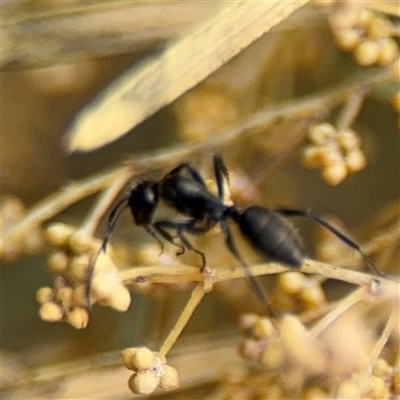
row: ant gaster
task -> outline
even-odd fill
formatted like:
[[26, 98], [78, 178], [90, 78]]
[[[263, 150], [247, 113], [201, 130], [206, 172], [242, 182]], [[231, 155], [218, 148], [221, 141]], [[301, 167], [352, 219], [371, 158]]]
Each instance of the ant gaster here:
[[[177, 254], [183, 254], [186, 248], [199, 254], [202, 260], [202, 271], [206, 265], [206, 259], [204, 253], [194, 248], [186, 236], [187, 233], [197, 235], [205, 233], [219, 223], [227, 246], [232, 255], [239, 261], [255, 293], [267, 309], [268, 314], [272, 314], [262, 290], [236, 248], [228, 221], [234, 221], [243, 235], [255, 249], [268, 258], [294, 268], [300, 267], [304, 259], [304, 251], [298, 234], [284, 217], [291, 217], [295, 216], [311, 218], [329, 230], [345, 243], [360, 253], [370, 267], [377, 275], [381, 275], [372, 262], [355, 242], [318, 216], [303, 210], [281, 209], [270, 209], [255, 205], [242, 210], [234, 205], [225, 205], [224, 200], [224, 177], [229, 184], [228, 171], [221, 157], [217, 155], [213, 156], [214, 172], [218, 190], [217, 196], [210, 192], [199, 172], [187, 163], [182, 163], [171, 171], [160, 182], [145, 180], [132, 189], [128, 197], [124, 198], [113, 210], [109, 217], [107, 231], [101, 249], [105, 251], [111, 234], [120, 215], [124, 209], [130, 208], [135, 224], [143, 227], [162, 245], [159, 235], [180, 249]], [[176, 221], [167, 219], [153, 221], [153, 217], [160, 199], [166, 202], [169, 206], [180, 214], [189, 217], [184, 221]], [[175, 237], [179, 238], [180, 244], [174, 242]], [[89, 286], [90, 280], [91, 271], [89, 275]]]

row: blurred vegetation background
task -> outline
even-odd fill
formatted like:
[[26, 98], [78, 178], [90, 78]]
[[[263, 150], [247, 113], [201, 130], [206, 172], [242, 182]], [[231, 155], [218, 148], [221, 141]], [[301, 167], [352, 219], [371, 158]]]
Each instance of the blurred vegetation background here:
[[[340, 51], [335, 45], [327, 19], [327, 10], [308, 5], [257, 41], [199, 85], [148, 119], [116, 142], [90, 153], [66, 154], [62, 145], [64, 135], [76, 115], [94, 96], [128, 68], [161, 51], [168, 41], [214, 13], [220, 5], [213, 2], [188, 3], [184, 2], [73, 2], [2, 2], [1, 143], [1, 196], [17, 196], [28, 208], [68, 182], [116, 165], [129, 157], [185, 143], [208, 140], [207, 132], [218, 132], [269, 106], [336, 87], [364, 69], [356, 64], [350, 54]], [[368, 163], [364, 171], [351, 175], [339, 187], [329, 187], [316, 172], [304, 169], [300, 164], [302, 146], [309, 122], [294, 120], [278, 121], [266, 132], [234, 141], [220, 151], [232, 172], [244, 177], [239, 202], [258, 202], [268, 207], [288, 206], [336, 216], [361, 242], [370, 239], [380, 222], [376, 217], [398, 201], [400, 178], [398, 116], [388, 103], [392, 88], [382, 86], [372, 91], [367, 97], [354, 127], [360, 135]], [[1, 266], [1, 345], [3, 358], [34, 367], [141, 344], [158, 343], [179, 313], [188, 293], [176, 293], [163, 303], [141, 295], [134, 295], [130, 309], [125, 315], [95, 307], [88, 328], [78, 331], [65, 324], [49, 324], [38, 319], [35, 291], [52, 280], [43, 254]], [[206, 297], [185, 331], [186, 335], [228, 332], [235, 336], [237, 312], [229, 306], [228, 299], [217, 291]], [[80, 223], [93, 199], [65, 211], [59, 219], [72, 223]], [[114, 236], [134, 241], [143, 233], [127, 217]], [[315, 227], [305, 221], [297, 224], [305, 240], [308, 254], [313, 255], [315, 248]], [[202, 154], [195, 158], [196, 165], [210, 177], [211, 154]], [[334, 120], [339, 110], [335, 108], [330, 119], [327, 109], [327, 119]], [[398, 218], [398, 206], [389, 218]], [[105, 232], [102, 224], [99, 237]]]

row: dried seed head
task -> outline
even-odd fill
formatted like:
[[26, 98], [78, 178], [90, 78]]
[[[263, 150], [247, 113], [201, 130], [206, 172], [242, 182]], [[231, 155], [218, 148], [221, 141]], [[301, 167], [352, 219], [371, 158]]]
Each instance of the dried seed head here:
[[327, 145], [325, 146], [320, 146], [319, 149], [319, 161], [321, 166], [324, 167], [331, 167], [339, 165], [343, 163], [343, 157], [341, 152], [339, 148], [335, 145]]
[[345, 160], [346, 165], [351, 172], [357, 172], [363, 170], [365, 167], [367, 162], [364, 154], [360, 149], [356, 149], [351, 151], [346, 155]]
[[69, 263], [70, 260], [68, 256], [65, 252], [60, 250], [61, 251], [57, 251], [50, 256], [47, 263], [50, 270], [52, 272], [59, 274], [65, 272], [68, 267]]
[[121, 284], [115, 286], [115, 290], [113, 291], [111, 295], [108, 299], [108, 305], [115, 310], [121, 312], [125, 312], [129, 308], [131, 301], [130, 293], [128, 289], [124, 286]]
[[159, 380], [153, 373], [150, 369], [145, 371], [140, 371], [132, 375], [129, 380], [128, 385], [131, 391], [136, 394], [149, 394], [153, 392], [157, 388]]
[[69, 237], [68, 243], [71, 249], [75, 254], [79, 254], [87, 252], [91, 250], [99, 248], [99, 241], [94, 239], [93, 237], [84, 230], [78, 230]]
[[67, 315], [67, 320], [70, 325], [77, 329], [84, 329], [88, 325], [89, 317], [88, 311], [84, 308], [82, 307], [76, 307], [69, 311]]
[[50, 301], [50, 302], [45, 303], [40, 307], [39, 312], [40, 318], [45, 321], [50, 322], [55, 322], [60, 321], [63, 317], [63, 313], [61, 308], [55, 303]]
[[96, 273], [91, 282], [91, 291], [95, 297], [99, 300], [105, 299], [109, 299], [112, 295], [115, 290], [119, 290], [121, 283], [120, 279], [116, 273], [107, 273], [99, 272], [101, 273]]
[[344, 381], [340, 383], [335, 394], [337, 399], [349, 399], [358, 400], [362, 398], [363, 398], [361, 389], [358, 381], [355, 379], [350, 378], [350, 379]]
[[374, 64], [379, 60], [381, 51], [381, 46], [377, 41], [366, 40], [356, 47], [354, 52], [354, 56], [358, 64], [362, 66], [370, 66]]
[[399, 56], [399, 48], [397, 42], [392, 38], [387, 38], [381, 42], [379, 57], [378, 61], [381, 66], [387, 66], [394, 62]]
[[36, 301], [40, 304], [42, 305], [53, 300], [55, 293], [54, 289], [53, 289], [49, 287], [41, 287], [36, 293]]
[[371, 378], [370, 387], [368, 391], [368, 395], [373, 399], [388, 399], [389, 397], [389, 393], [384, 380], [380, 377], [372, 376]]
[[286, 351], [290, 357], [290, 361], [297, 363], [301, 369], [313, 374], [319, 374], [324, 370], [325, 364], [325, 359], [316, 341], [312, 338], [310, 334], [297, 316], [291, 315], [284, 315], [280, 322], [280, 337]]
[[321, 145], [329, 143], [336, 135], [337, 134], [336, 129], [332, 124], [324, 122], [325, 123], [320, 123], [315, 125], [311, 127], [308, 135], [309, 140], [314, 144], [319, 145]]
[[261, 355], [260, 360], [261, 363], [271, 369], [275, 369], [281, 367], [285, 361], [286, 355], [281, 340], [276, 339], [268, 342], [268, 343]]
[[362, 8], [362, 9], [360, 12], [358, 24], [364, 28], [365, 29], [369, 29], [369, 28], [376, 18], [376, 17], [375, 13], [365, 8]]
[[358, 46], [361, 43], [362, 39], [362, 32], [360, 29], [354, 28], [348, 28], [346, 29], [340, 30], [336, 33], [335, 37], [337, 45], [342, 49], [346, 51], [348, 51], [352, 50]]
[[317, 308], [321, 306], [325, 303], [325, 294], [323, 290], [319, 285], [315, 284], [304, 287], [301, 291], [300, 294], [300, 298], [305, 306], [308, 308]]
[[90, 258], [88, 254], [81, 254], [81, 255], [74, 257], [70, 265], [69, 272], [70, 277], [77, 283], [85, 283], [87, 278], [89, 264]]
[[359, 148], [361, 143], [361, 140], [358, 134], [353, 130], [349, 128], [339, 130], [337, 138], [337, 142], [342, 149], [347, 151]]
[[390, 37], [392, 28], [389, 20], [385, 18], [380, 18], [376, 17], [370, 22], [368, 32], [368, 36], [372, 39], [378, 39]]
[[303, 397], [302, 396], [302, 400], [327, 400], [331, 398], [326, 391], [319, 387], [311, 387], [306, 390]]
[[343, 163], [344, 164], [340, 164], [324, 168], [322, 171], [322, 176], [323, 178], [329, 185], [334, 186], [338, 185], [344, 181], [348, 174], [347, 166]]
[[137, 369], [133, 362], [133, 357], [137, 350], [137, 348], [135, 348], [131, 347], [133, 348], [127, 348], [122, 351], [122, 358], [123, 364], [127, 369], [135, 371]]
[[256, 322], [260, 317], [257, 314], [253, 313], [245, 313], [247, 314], [242, 314], [240, 315], [238, 323], [239, 323], [239, 328], [244, 332], [246, 332], [252, 330]]
[[374, 364], [372, 369], [372, 373], [374, 376], [381, 377], [385, 376], [390, 375], [393, 373], [393, 367], [389, 365], [389, 364], [386, 359], [380, 358], [378, 358]]
[[302, 162], [303, 166], [310, 169], [314, 169], [320, 167], [320, 154], [319, 147], [315, 146], [308, 146], [303, 149], [302, 156]]
[[400, 371], [398, 370], [393, 374], [392, 379], [391, 386], [394, 394], [399, 395], [400, 393]]
[[247, 338], [241, 342], [239, 346], [239, 353], [242, 358], [251, 360], [255, 360], [259, 358], [264, 349], [265, 345], [265, 344], [258, 340], [251, 338]]
[[333, 4], [329, 17], [329, 21], [334, 31], [345, 29], [354, 26], [359, 23], [360, 17], [362, 10], [362, 3], [358, 2], [348, 1], [341, 1]]
[[74, 290], [70, 287], [62, 287], [57, 291], [56, 295], [56, 299], [60, 302], [62, 306], [65, 310], [69, 310], [70, 309], [72, 304], [73, 292]]
[[259, 317], [261, 318], [258, 318], [255, 324], [253, 329], [253, 333], [256, 338], [264, 339], [268, 339], [272, 337], [275, 331], [275, 329], [273, 324], [269, 318], [263, 317]]
[[62, 223], [53, 223], [47, 227], [46, 232], [46, 236], [52, 246], [57, 247], [65, 247], [68, 243], [70, 237], [75, 230], [72, 226]]
[[279, 275], [278, 279], [278, 283], [281, 288], [287, 293], [291, 294], [295, 294], [299, 293], [304, 286], [306, 279], [304, 275], [301, 272], [295, 271], [291, 272], [289, 272], [282, 274]]
[[163, 389], [168, 391], [171, 390], [177, 389], [179, 386], [179, 377], [178, 373], [176, 369], [168, 365], [164, 365], [164, 372], [160, 379], [159, 386]]
[[132, 355], [132, 362], [136, 369], [137, 370], [144, 370], [152, 368], [155, 362], [155, 356], [153, 352], [149, 349], [145, 347], [138, 347], [140, 348], [136, 348], [136, 350]]

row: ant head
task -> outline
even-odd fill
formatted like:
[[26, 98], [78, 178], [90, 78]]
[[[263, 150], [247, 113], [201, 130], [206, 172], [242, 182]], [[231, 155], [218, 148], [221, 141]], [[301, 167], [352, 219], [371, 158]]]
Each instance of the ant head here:
[[150, 224], [153, 214], [158, 202], [159, 197], [158, 190], [158, 183], [154, 181], [143, 181], [131, 190], [130, 194], [128, 198], [128, 205], [130, 209], [134, 219], [135, 224], [139, 226], [147, 226]]

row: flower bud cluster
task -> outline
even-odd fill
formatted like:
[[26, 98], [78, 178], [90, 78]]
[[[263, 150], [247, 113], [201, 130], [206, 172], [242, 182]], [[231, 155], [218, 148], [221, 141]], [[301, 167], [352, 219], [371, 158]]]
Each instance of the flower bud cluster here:
[[312, 127], [309, 132], [308, 137], [310, 144], [303, 149], [302, 160], [303, 164], [306, 168], [313, 169], [321, 169], [322, 178], [330, 185], [334, 186], [340, 184], [346, 178], [348, 174], [362, 170], [366, 165], [366, 159], [364, 153], [360, 148], [361, 140], [358, 134], [354, 131], [348, 128], [338, 131], [334, 126], [329, 123], [320, 123]]
[[259, 360], [269, 340], [277, 333], [274, 325], [269, 318], [252, 313], [240, 315], [239, 323], [239, 327], [245, 336], [239, 347], [239, 353], [243, 358], [253, 360]]
[[17, 197], [11, 196], [7, 196], [2, 201], [0, 207], [0, 220], [2, 224], [2, 236], [0, 243], [0, 259], [8, 262], [12, 262], [16, 260], [23, 254], [33, 255], [38, 253], [43, 248], [44, 242], [42, 232], [40, 228], [32, 229], [18, 240], [10, 240], [4, 239], [8, 230], [24, 218], [26, 214], [26, 209], [24, 205]]
[[358, 64], [365, 66], [370, 66], [376, 64], [386, 66], [394, 62], [399, 57], [399, 48], [397, 42], [391, 37], [393, 29], [391, 21], [387, 18], [365, 9], [363, 9], [358, 13], [358, 17], [353, 19], [349, 24], [340, 27], [333, 25], [336, 43], [341, 49], [352, 52]]
[[349, 377], [338, 384], [336, 391], [336, 398], [346, 398], [357, 399], [361, 398], [376, 399], [395, 399], [399, 397], [400, 392], [398, 384], [399, 376], [399, 371], [394, 368], [384, 359], [380, 358], [375, 363], [373, 366], [371, 375], [364, 374], [355, 372]]
[[40, 305], [39, 314], [42, 320], [49, 322], [58, 322], [62, 321], [68, 323], [76, 329], [82, 329], [87, 326], [89, 319], [89, 315], [87, 309], [82, 304], [82, 299], [80, 299], [76, 292], [63, 277], [59, 276], [55, 278], [53, 288], [49, 287], [43, 287], [38, 290], [36, 294], [36, 299]]
[[[46, 231], [48, 241], [56, 250], [49, 258], [48, 263], [50, 270], [58, 275], [54, 288], [41, 288], [37, 293], [37, 299], [41, 306], [39, 313], [42, 319], [49, 321], [65, 321], [77, 328], [85, 328], [88, 322], [87, 308], [96, 303], [104, 306], [108, 306], [118, 311], [124, 312], [128, 309], [131, 300], [129, 291], [123, 284], [118, 274], [118, 269], [109, 256], [101, 252], [94, 261], [95, 267], [89, 283], [88, 277], [93, 255], [97, 252], [101, 245], [100, 241], [87, 235], [82, 231], [77, 231], [71, 226], [60, 223], [56, 223], [49, 226]], [[65, 283], [59, 286], [62, 279]], [[90, 293], [88, 293], [88, 283], [90, 287]]]
[[240, 324], [241, 328], [251, 337], [246, 338], [240, 347], [240, 353], [242, 357], [249, 359], [257, 360], [269, 369], [274, 370], [283, 367], [298, 367], [308, 375], [313, 375], [318, 374], [324, 371], [326, 363], [325, 355], [322, 350], [322, 346], [312, 337], [310, 333], [297, 316], [286, 314], [278, 322], [278, 331], [269, 319], [251, 314], [242, 317]]
[[369, 394], [373, 399], [396, 398], [400, 397], [400, 365], [394, 366], [390, 365], [386, 359], [382, 358], [378, 358], [374, 364], [372, 368], [372, 381], [369, 388]]
[[291, 271], [279, 275], [277, 282], [276, 289], [273, 295], [274, 306], [278, 309], [293, 312], [300, 312], [318, 309], [326, 304], [327, 300], [326, 299], [325, 293], [319, 281], [313, 277], [309, 277], [298, 271]]
[[168, 391], [173, 390], [179, 387], [179, 377], [176, 369], [166, 364], [166, 359], [158, 354], [145, 347], [140, 347], [136, 348], [128, 348], [123, 351], [122, 354], [123, 363], [126, 368], [134, 372], [129, 379], [128, 384], [131, 391], [136, 394], [148, 394], [153, 393], [156, 389], [158, 387]]

